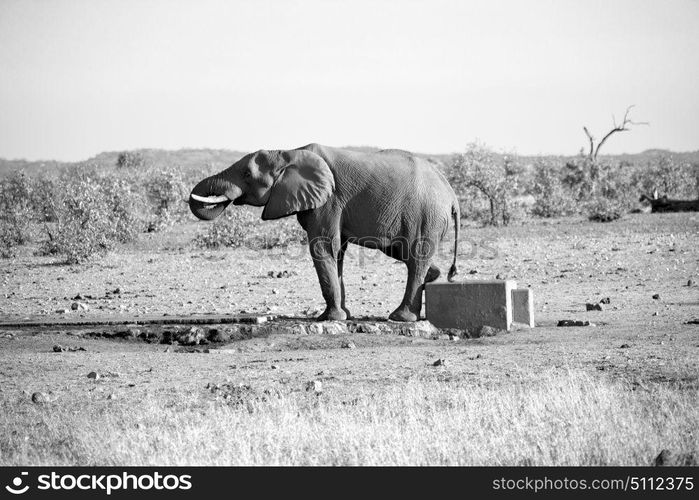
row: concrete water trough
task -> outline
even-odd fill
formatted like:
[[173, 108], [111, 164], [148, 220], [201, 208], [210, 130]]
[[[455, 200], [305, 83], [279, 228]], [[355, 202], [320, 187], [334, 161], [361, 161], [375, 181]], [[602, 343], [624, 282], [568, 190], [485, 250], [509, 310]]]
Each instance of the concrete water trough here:
[[467, 280], [458, 282], [443, 282], [429, 283], [425, 285], [426, 319], [439, 328], [449, 328], [471, 330], [484, 326], [488, 326], [503, 330], [510, 330], [513, 323], [521, 323], [531, 327], [535, 327], [533, 307], [533, 293], [531, 289], [518, 289], [515, 280]]

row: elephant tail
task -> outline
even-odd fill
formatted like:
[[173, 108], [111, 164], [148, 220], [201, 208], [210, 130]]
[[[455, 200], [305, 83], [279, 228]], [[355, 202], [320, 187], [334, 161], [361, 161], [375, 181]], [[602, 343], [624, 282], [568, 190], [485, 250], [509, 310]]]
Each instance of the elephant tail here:
[[456, 199], [452, 207], [452, 216], [454, 223], [454, 231], [455, 235], [454, 240], [454, 251], [453, 262], [449, 270], [447, 279], [450, 282], [454, 281], [454, 276], [458, 273], [456, 265], [457, 256], [458, 252], [458, 244], [460, 225], [460, 208], [457, 200]]

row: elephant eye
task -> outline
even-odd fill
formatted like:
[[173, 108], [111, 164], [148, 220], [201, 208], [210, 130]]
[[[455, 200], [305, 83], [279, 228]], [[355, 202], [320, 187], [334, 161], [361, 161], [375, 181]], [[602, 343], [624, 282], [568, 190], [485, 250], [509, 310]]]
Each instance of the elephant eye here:
[[247, 179], [251, 178], [252, 176], [251, 172], [248, 170], [246, 170], [243, 175], [244, 178]]

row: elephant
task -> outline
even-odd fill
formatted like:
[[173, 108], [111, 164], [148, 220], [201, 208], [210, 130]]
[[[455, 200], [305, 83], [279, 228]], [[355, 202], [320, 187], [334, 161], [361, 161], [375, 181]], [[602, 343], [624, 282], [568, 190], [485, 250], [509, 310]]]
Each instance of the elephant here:
[[262, 150], [246, 155], [226, 169], [199, 182], [192, 190], [188, 202], [193, 215], [203, 220], [211, 220], [219, 216], [229, 204], [264, 206], [261, 219], [270, 220], [295, 215], [302, 228], [307, 232], [310, 251], [326, 307], [317, 320], [345, 320], [351, 316], [346, 306], [343, 273], [343, 258], [349, 243], [379, 250], [407, 265], [407, 282], [402, 302], [389, 316], [390, 321], [419, 321], [422, 304], [423, 284], [436, 280], [442, 272], [432, 262], [439, 243], [446, 235], [453, 220], [455, 234], [453, 260], [447, 279], [452, 282], [457, 272], [456, 262], [460, 222], [460, 211], [457, 197], [445, 177], [432, 162], [402, 150], [383, 150], [375, 152], [363, 152], [312, 144], [292, 150]]

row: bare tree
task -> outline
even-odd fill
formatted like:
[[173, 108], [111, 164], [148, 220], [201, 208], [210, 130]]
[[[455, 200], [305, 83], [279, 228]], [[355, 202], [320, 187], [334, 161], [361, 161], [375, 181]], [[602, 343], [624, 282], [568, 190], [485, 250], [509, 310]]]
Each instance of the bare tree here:
[[629, 126], [632, 125], [638, 126], [639, 125], [649, 125], [649, 122], [635, 122], [629, 118], [629, 112], [634, 106], [633, 104], [626, 109], [622, 123], [618, 125], [615, 118], [612, 114], [613, 124], [613, 128], [595, 145], [595, 139], [591, 134], [586, 126], [583, 126], [583, 129], [588, 138], [590, 146], [589, 152], [587, 156], [589, 160], [596, 162], [600, 149], [604, 144], [614, 133], [626, 131], [630, 130]]
[[597, 158], [602, 147], [613, 134], [620, 132], [629, 131], [632, 125], [649, 125], [645, 122], [636, 122], [630, 119], [629, 115], [631, 110], [634, 106], [629, 106], [626, 110], [621, 123], [617, 123], [616, 118], [612, 115], [613, 127], [598, 142], [585, 125], [583, 129], [589, 141], [589, 153], [581, 149], [580, 158], [566, 163], [565, 174], [562, 180], [564, 184], [570, 188], [578, 201], [591, 200], [601, 195], [606, 198], [617, 198], [618, 182], [622, 171], [618, 168], [614, 168], [609, 164]]

